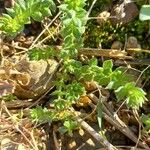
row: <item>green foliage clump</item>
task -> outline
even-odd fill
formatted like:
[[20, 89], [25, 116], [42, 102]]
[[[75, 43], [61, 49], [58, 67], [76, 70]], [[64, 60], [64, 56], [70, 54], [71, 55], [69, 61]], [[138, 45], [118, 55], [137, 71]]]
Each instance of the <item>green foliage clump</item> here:
[[30, 24], [31, 22], [31, 18], [36, 21], [41, 21], [44, 17], [49, 16], [51, 15], [51, 11], [55, 11], [55, 7], [56, 7], [53, 1], [51, 0], [17, 0], [15, 3], [13, 8], [7, 8], [7, 13], [9, 14], [3, 14], [2, 18], [0, 20], [0, 29], [7, 34], [14, 36], [20, 32], [24, 29], [24, 25], [26, 24]]
[[119, 87], [115, 92], [116, 92], [116, 95], [119, 100], [121, 99], [125, 99], [127, 104], [128, 107], [129, 105], [129, 107], [137, 109], [142, 106], [142, 105], [145, 101], [146, 100], [145, 96], [146, 94], [142, 89], [135, 86], [135, 83], [131, 83], [133, 82], [129, 83], [128, 83], [123, 86]]
[[80, 79], [87, 81], [95, 81], [100, 85], [106, 87], [107, 89], [114, 90], [115, 93], [118, 100], [118, 101], [123, 100], [125, 100], [128, 107], [134, 108], [137, 109], [142, 106], [142, 105], [146, 99], [145, 95], [147, 94], [140, 88], [135, 86], [135, 84], [131, 76], [126, 74], [121, 68], [117, 68], [117, 69], [113, 71], [113, 64], [111, 60], [108, 60], [104, 62], [102, 67], [98, 67], [96, 60], [91, 60], [87, 66], [81, 66], [74, 72], [78, 72], [75, 74], [79, 80]]
[[0, 100], [8, 101], [12, 101], [17, 100], [17, 97], [16, 96], [12, 94], [10, 94], [0, 97]]
[[37, 107], [35, 108], [37, 109], [33, 109], [30, 111], [32, 119], [33, 119], [33, 121], [44, 123], [42, 122], [51, 122], [52, 120], [51, 121], [52, 115], [52, 114], [47, 108], [43, 108], [39, 106]]
[[145, 130], [150, 130], [150, 116], [142, 114], [141, 119], [142, 121], [145, 125]]
[[81, 1], [81, 0], [72, 1], [68, 0], [64, 0], [64, 4], [61, 4], [59, 7], [63, 14], [61, 18], [62, 23], [63, 25], [61, 31], [62, 36], [64, 40], [64, 42], [62, 46], [61, 55], [61, 56], [64, 60], [65, 57], [75, 57], [77, 53], [77, 50], [83, 46], [83, 42], [82, 35], [85, 31], [85, 27], [87, 19], [86, 15], [86, 11], [84, 9], [85, 4], [86, 0]]
[[[54, 115], [51, 115], [51, 120], [57, 120], [62, 119], [65, 121], [69, 119], [73, 118], [73, 113], [70, 108], [72, 107], [72, 103], [73, 105], [85, 91], [85, 90], [79, 82], [84, 79], [86, 81], [96, 81], [99, 85], [111, 90], [114, 90], [115, 93], [118, 101], [123, 100], [125, 100], [128, 107], [136, 109], [139, 109], [142, 105], [146, 99], [145, 95], [147, 94], [140, 88], [135, 86], [135, 84], [129, 75], [125, 74], [122, 70], [117, 68], [117, 69], [113, 71], [113, 65], [111, 60], [105, 61], [102, 67], [98, 67], [95, 59], [91, 60], [90, 59], [89, 65], [83, 65], [81, 64], [77, 61], [72, 61], [72, 66], [68, 67], [68, 73], [73, 74], [78, 82], [74, 82], [70, 84], [66, 84], [61, 80], [57, 81], [56, 85], [58, 89], [52, 94], [59, 96], [57, 100], [56, 98], [53, 103], [54, 103], [54, 108], [56, 108], [52, 110], [48, 110]], [[39, 115], [39, 119], [41, 115], [37, 114], [36, 118]], [[84, 71], [86, 67], [87, 71]], [[31, 117], [35, 118], [35, 115]], [[79, 64], [77, 65], [74, 64]], [[63, 118], [62, 116], [63, 113]]]
[[39, 47], [31, 49], [28, 53], [28, 57], [29, 55], [30, 60], [42, 60], [40, 59], [46, 60], [51, 58], [55, 58], [53, 57], [57, 56], [57, 52], [54, 50], [55, 49], [50, 46], [45, 47], [47, 48], [37, 48]]
[[[69, 106], [73, 103], [75, 99], [78, 99], [81, 94], [84, 93], [84, 89], [80, 84], [73, 80], [71, 84], [70, 82], [67, 86], [65, 82], [69, 82], [69, 75], [71, 67], [73, 70], [72, 62], [72, 58], [75, 58], [77, 54], [77, 50], [82, 47], [82, 34], [83, 34], [85, 30], [86, 18], [86, 12], [83, 8], [85, 5], [85, 1], [79, 1], [81, 0], [75, 1], [65, 0], [64, 3], [59, 6], [60, 10], [64, 13], [63, 14], [61, 17], [62, 24], [62, 29], [61, 31], [64, 42], [62, 46], [62, 49], [59, 56], [62, 59], [63, 63], [62, 71], [59, 75], [58, 80], [60, 81], [56, 82], [56, 86], [57, 90], [56, 89], [55, 94], [57, 94], [58, 98], [55, 102], [55, 106], [62, 108], [63, 105], [59, 102], [61, 101], [64, 105]], [[68, 102], [64, 102], [64, 100], [68, 100]]]
[[[62, 22], [62, 26], [61, 33], [64, 40], [62, 47], [62, 49], [57, 57], [62, 60], [62, 67], [61, 72], [58, 73], [57, 78], [58, 78], [56, 82], [55, 81], [56, 89], [53, 93], [57, 98], [53, 101], [54, 107], [54, 109], [50, 110], [51, 114], [51, 120], [63, 120], [63, 127], [59, 130], [63, 133], [68, 131], [71, 134], [72, 129], [76, 127], [76, 122], [73, 120], [74, 114], [71, 109], [73, 103], [74, 104], [80, 97], [80, 96], [85, 94], [85, 90], [83, 86], [79, 82], [72, 78], [70, 81], [70, 75], [74, 76], [73, 71], [74, 73], [75, 67], [76, 66], [81, 65], [81, 63], [76, 64], [77, 61], [73, 58], [76, 58], [79, 47], [80, 49], [83, 45], [83, 41], [82, 36], [83, 32], [84, 34], [86, 21], [87, 20], [86, 11], [82, 8], [86, 5], [85, 0], [84, 1], [78, 0], [77, 1], [65, 0], [64, 3], [59, 6], [59, 7], [62, 12], [61, 20]], [[34, 111], [35, 113], [31, 116], [34, 118], [39, 116], [40, 117], [42, 113], [39, 110], [38, 112]], [[33, 113], [32, 111], [31, 114]]]
[[113, 64], [111, 60], [108, 60], [103, 63], [102, 67], [99, 67], [98, 64], [97, 59], [93, 59], [89, 60], [88, 64], [82, 64], [80, 61], [76, 60], [77, 53], [79, 48], [83, 47], [83, 40], [82, 36], [85, 30], [85, 26], [87, 18], [86, 12], [83, 8], [85, 5], [85, 1], [78, 1], [76, 2], [68, 0], [65, 0], [64, 3], [59, 7], [62, 12], [62, 18], [61, 16], [62, 24], [62, 28], [61, 32], [64, 40], [60, 54], [60, 55], [56, 56], [62, 60], [62, 66], [61, 70], [57, 75], [57, 80], [55, 83], [56, 89], [53, 93], [56, 97], [53, 102], [54, 108], [50, 110], [51, 114], [51, 120], [63, 120], [64, 126], [59, 130], [62, 132], [66, 132], [66, 131], [70, 132], [77, 125], [74, 121], [74, 113], [72, 110], [72, 104], [75, 104], [79, 97], [86, 94], [86, 91], [80, 81], [95, 81], [99, 85], [111, 90], [114, 90], [116, 97], [118, 101], [125, 100], [128, 107], [138, 109], [144, 102], [146, 100], [145, 93], [143, 90], [135, 86], [135, 84], [130, 76], [126, 74], [124, 69], [118, 68], [113, 71]]

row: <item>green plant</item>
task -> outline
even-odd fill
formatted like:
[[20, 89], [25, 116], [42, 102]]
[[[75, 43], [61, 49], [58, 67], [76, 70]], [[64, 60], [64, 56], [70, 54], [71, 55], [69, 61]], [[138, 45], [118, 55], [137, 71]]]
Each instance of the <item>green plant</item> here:
[[[85, 5], [85, 1], [81, 1], [79, 0], [75, 2], [70, 0], [65, 0], [63, 4], [59, 7], [62, 12], [62, 16], [61, 18], [62, 24], [62, 28], [61, 32], [64, 40], [60, 54], [57, 57], [62, 60], [62, 67], [61, 72], [58, 73], [57, 80], [55, 83], [57, 89], [53, 93], [57, 98], [53, 102], [54, 108], [48, 111], [51, 113], [51, 120], [63, 120], [64, 124], [64, 127], [60, 128], [60, 132], [67, 132], [71, 133], [71, 131], [75, 126], [74, 117], [74, 113], [72, 110], [72, 104], [75, 104], [79, 97], [86, 94], [86, 91], [80, 81], [96, 81], [100, 85], [104, 87], [114, 91], [118, 100], [125, 100], [128, 107], [138, 109], [143, 103], [146, 99], [145, 96], [145, 92], [141, 89], [135, 86], [135, 84], [130, 76], [126, 74], [122, 68], [118, 68], [113, 71], [113, 64], [111, 60], [108, 60], [104, 62], [102, 67], [99, 67], [98, 64], [97, 59], [93, 59], [89, 60], [88, 64], [82, 64], [80, 61], [76, 60], [77, 53], [79, 48], [83, 47], [83, 40], [82, 35], [84, 32], [87, 19], [86, 12], [83, 8]], [[38, 112], [39, 116], [42, 115]], [[38, 118], [38, 114], [36, 117]]]
[[150, 117], [148, 115], [142, 114], [141, 119], [142, 121], [145, 125], [145, 130], [150, 130]]
[[[50, 110], [51, 114], [51, 120], [63, 120], [64, 122], [64, 127], [60, 128], [60, 132], [64, 132], [68, 131], [71, 135], [71, 131], [76, 125], [76, 124], [73, 120], [74, 115], [70, 108], [71, 108], [74, 103], [79, 99], [82, 94], [85, 94], [85, 90], [81, 83], [80, 83], [74, 79], [75, 80], [70, 81], [70, 78], [69, 73], [71, 76], [73, 70], [74, 70], [76, 65], [82, 65], [82, 64], [74, 59], [77, 55], [78, 49], [82, 47], [83, 45], [83, 41], [82, 36], [83, 32], [84, 34], [86, 21], [87, 21], [86, 12], [83, 8], [86, 5], [85, 0], [84, 1], [76, 0], [78, 1], [64, 0], [64, 3], [59, 6], [59, 7], [62, 12], [61, 20], [62, 22], [62, 26], [61, 33], [64, 40], [61, 51], [58, 57], [62, 60], [62, 67], [61, 72], [58, 73], [58, 79], [55, 83], [56, 87], [56, 91], [52, 92], [54, 93], [52, 94], [57, 96], [57, 99], [54, 100], [54, 109]], [[41, 117], [41, 111], [38, 110], [37, 116]], [[35, 118], [33, 115], [31, 116]]]
[[[140, 88], [135, 86], [135, 84], [132, 79], [129, 75], [125, 74], [125, 70], [121, 68], [117, 68], [117, 69], [113, 71], [113, 65], [111, 60], [105, 61], [102, 67], [98, 67], [97, 64], [97, 60], [95, 59], [90, 60], [88, 65], [82, 65], [79, 61], [72, 59], [67, 65], [69, 64], [69, 66], [63, 65], [69, 70], [66, 70], [67, 73], [73, 76], [74, 74], [74, 79], [72, 83], [68, 84], [63, 80], [68, 81], [69, 81], [70, 77], [68, 76], [61, 75], [62, 71], [59, 75], [61, 80], [57, 81], [56, 84], [57, 89], [53, 94], [57, 95], [58, 98], [54, 100], [54, 109], [48, 110], [51, 115], [48, 115], [51, 120], [63, 120], [64, 122], [69, 119], [73, 120], [74, 116], [74, 114], [72, 111], [72, 104], [74, 104], [85, 91], [81, 84], [79, 82], [84, 80], [85, 81], [95, 81], [100, 85], [101, 85], [106, 88], [114, 91], [116, 95], [118, 101], [123, 100], [125, 100], [128, 107], [131, 108], [139, 109], [139, 107], [143, 104], [146, 99], [145, 95], [146, 93]], [[36, 113], [39, 115], [35, 116], [40, 119], [43, 113]], [[67, 130], [66, 126], [64, 130], [64, 126], [62, 129], [63, 131], [67, 131]], [[70, 128], [74, 125], [69, 125], [71, 126]]]
[[118, 68], [113, 71], [113, 64], [111, 60], [108, 60], [104, 62], [102, 67], [98, 67], [96, 60], [90, 60], [89, 65], [85, 66], [80, 66], [78, 70], [75, 70], [76, 73], [77, 71], [77, 78], [79, 79], [83, 79], [86, 81], [96, 81], [99, 85], [103, 86], [108, 89], [113, 90], [114, 90], [115, 93], [118, 101], [123, 100], [125, 100], [128, 107], [134, 108], [137, 109], [143, 104], [146, 99], [145, 95], [147, 94], [140, 88], [135, 86], [135, 84], [131, 76], [126, 74], [124, 69], [120, 68]]
[[57, 56], [57, 52], [55, 51], [53, 47], [49, 46], [45, 47], [47, 48], [33, 48], [30, 52], [29, 50], [28, 55], [30, 59], [31, 60], [38, 60], [42, 59], [46, 60], [50, 58], [55, 58], [53, 57]]
[[0, 97], [0, 100], [9, 101], [17, 100], [17, 97], [16, 96], [11, 94], [7, 94], [7, 95]]
[[0, 29], [5, 33], [9, 35], [14, 36], [20, 32], [24, 29], [24, 25], [26, 24], [30, 24], [31, 22], [31, 18], [36, 21], [40, 21], [45, 17], [51, 15], [51, 11], [55, 11], [55, 7], [56, 7], [53, 1], [51, 0], [17, 0], [15, 3], [13, 8], [7, 8], [7, 13], [9, 14], [3, 14], [3, 16], [0, 20]]
[[65, 0], [64, 3], [65, 4], [60, 5], [60, 9], [63, 13], [62, 17], [61, 18], [62, 24], [63, 24], [61, 32], [62, 36], [64, 40], [64, 41], [60, 56], [61, 57], [66, 60], [70, 58], [71, 57], [75, 57], [77, 54], [77, 50], [83, 46], [83, 42], [82, 35], [84, 33], [85, 29], [85, 25], [87, 20], [86, 16], [86, 12], [83, 8], [85, 5], [85, 1], [87, 0], [80, 1], [82, 0], [77, 0], [74, 2], [70, 0]]

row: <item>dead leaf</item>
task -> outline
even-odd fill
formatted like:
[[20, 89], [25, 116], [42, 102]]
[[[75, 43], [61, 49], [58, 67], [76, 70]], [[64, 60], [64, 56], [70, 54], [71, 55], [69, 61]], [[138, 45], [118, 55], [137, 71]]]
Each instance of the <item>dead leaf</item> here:
[[5, 95], [14, 93], [14, 89], [15, 89], [14, 85], [11, 83], [6, 82], [8, 81], [1, 81], [0, 79], [0, 97], [5, 96]]
[[79, 107], [81, 106], [85, 107], [89, 105], [90, 102], [91, 104], [91, 101], [88, 96], [81, 96], [81, 97], [77, 103], [78, 108]]
[[85, 86], [86, 91], [91, 92], [97, 89], [97, 84], [93, 81], [91, 82], [83, 82], [84, 88]]

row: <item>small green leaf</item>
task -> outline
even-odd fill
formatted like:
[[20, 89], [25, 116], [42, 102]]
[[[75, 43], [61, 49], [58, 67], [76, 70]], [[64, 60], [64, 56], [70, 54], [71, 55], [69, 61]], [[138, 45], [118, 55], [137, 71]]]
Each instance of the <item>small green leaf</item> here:
[[[62, 110], [66, 108], [67, 106], [66, 100], [62, 99], [58, 98], [60, 99], [55, 99], [54, 104], [54, 105], [57, 111], [58, 110]], [[64, 93], [63, 92], [63, 94], [64, 94]]]
[[105, 62], [104, 60], [103, 67], [104, 70], [112, 69], [113, 65], [113, 64], [112, 60], [106, 60]]
[[28, 55], [31, 61], [32, 60], [39, 60], [44, 59], [44, 60], [52, 58], [54, 58], [54, 56], [58, 55], [56, 54], [54, 49], [52, 47], [48, 46], [44, 48], [35, 48], [31, 49], [28, 53]]
[[77, 127], [77, 123], [73, 120], [68, 118], [68, 120], [65, 120], [63, 126], [64, 124], [64, 127], [68, 130], [66, 131], [70, 134], [68, 135], [72, 135], [72, 131]]
[[31, 117], [34, 121], [39, 122], [51, 122], [52, 117], [52, 113], [46, 108], [43, 108], [39, 106], [35, 108], [30, 111]]
[[129, 107], [137, 109], [139, 109], [145, 101], [146, 100], [147, 100], [145, 96], [147, 94], [140, 88], [135, 86], [135, 83], [131, 83], [133, 82], [129, 83], [128, 83], [123, 86], [120, 87], [116, 90], [115, 91], [116, 95], [118, 100], [126, 100], [126, 102], [128, 106]]
[[52, 11], [48, 8], [43, 8], [43, 11], [42, 12], [44, 16], [48, 16], [52, 15], [51, 12]]
[[[3, 14], [4, 19], [12, 19], [12, 17], [11, 16], [7, 14]], [[2, 20], [3, 20], [3, 19], [2, 18]]]
[[22, 9], [25, 10], [26, 10], [26, 5], [25, 0], [17, 0], [17, 2]]
[[68, 5], [66, 4], [60, 4], [62, 5], [58, 6], [60, 10], [64, 11], [67, 10]]
[[115, 90], [121, 86], [122, 86], [129, 82], [133, 81], [132, 77], [130, 77], [132, 76], [125, 73], [123, 73], [125, 72], [119, 69], [116, 69], [116, 70], [112, 72], [110, 76], [111, 80], [111, 81], [107, 86], [106, 88], [109, 89], [114, 89]]
[[40, 21], [39, 22], [43, 19], [42, 13], [40, 12], [34, 12], [34, 14], [32, 14], [32, 18], [36, 21]]
[[90, 59], [90, 60], [88, 64], [91, 66], [97, 66], [98, 62], [99, 61], [95, 58], [94, 58]]
[[66, 127], [62, 126], [63, 127], [59, 127], [58, 130], [61, 134], [63, 134], [67, 132], [68, 131]]
[[6, 8], [8, 15], [12, 16], [10, 17], [15, 17], [15, 13], [14, 9], [10, 8]]
[[128, 94], [128, 90], [125, 90], [127, 89], [123, 87], [125, 86], [120, 86], [116, 91], [115, 89], [116, 96], [118, 100], [122, 100], [125, 99]]
[[85, 92], [84, 86], [83, 88], [82, 85], [79, 83], [76, 82], [71, 84], [66, 85], [66, 90], [65, 99], [69, 101], [75, 101], [79, 99], [81, 95], [83, 95]]
[[113, 65], [112, 60], [106, 60], [103, 64], [103, 72], [106, 76], [110, 76], [112, 72]]

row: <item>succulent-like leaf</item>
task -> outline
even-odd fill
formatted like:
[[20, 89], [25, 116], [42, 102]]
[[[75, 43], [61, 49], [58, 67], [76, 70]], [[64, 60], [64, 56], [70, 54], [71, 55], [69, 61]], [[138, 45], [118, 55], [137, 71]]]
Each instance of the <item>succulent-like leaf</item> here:
[[29, 23], [30, 22], [30, 18], [32, 18], [36, 21], [41, 21], [44, 17], [49, 16], [51, 15], [51, 11], [54, 11], [55, 9], [55, 5], [53, 1], [54, 0], [33, 0], [27, 0], [29, 1], [23, 0], [17, 0], [15, 3], [13, 8], [7, 8], [7, 10], [8, 14], [3, 14], [3, 16], [0, 20], [0, 27], [2, 31], [9, 35], [14, 36], [20, 32], [24, 29], [24, 25]]
[[122, 100], [122, 99], [126, 100], [127, 106], [132, 108], [139, 109], [137, 108], [141, 107], [145, 100], [147, 100], [145, 96], [146, 94], [141, 88], [137, 87], [136, 87], [134, 83], [131, 82], [126, 84], [125, 85], [118, 88], [115, 92], [116, 92], [116, 97], [117, 95], [118, 100]]

